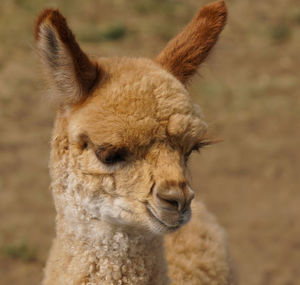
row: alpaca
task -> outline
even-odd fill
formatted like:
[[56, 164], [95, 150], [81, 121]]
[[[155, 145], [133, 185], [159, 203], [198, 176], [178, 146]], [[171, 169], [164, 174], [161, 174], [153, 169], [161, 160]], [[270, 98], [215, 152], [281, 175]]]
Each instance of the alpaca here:
[[[38, 18], [35, 29], [36, 44], [48, 80], [53, 90], [53, 98], [57, 107], [57, 114], [51, 144], [50, 166], [51, 184], [56, 211], [56, 234], [45, 269], [44, 285], [110, 284], [151, 285], [213, 284], [228, 285], [234, 282], [225, 234], [213, 217], [200, 202], [192, 202], [194, 194], [186, 178], [187, 161], [192, 151], [197, 150], [209, 143], [206, 138], [207, 127], [200, 108], [192, 103], [186, 88], [188, 82], [216, 42], [225, 24], [227, 13], [225, 3], [221, 1], [205, 6], [180, 34], [176, 36], [154, 60], [142, 58], [103, 58], [91, 59], [81, 50], [65, 20], [58, 10], [46, 9]], [[191, 207], [194, 213], [191, 219]]]

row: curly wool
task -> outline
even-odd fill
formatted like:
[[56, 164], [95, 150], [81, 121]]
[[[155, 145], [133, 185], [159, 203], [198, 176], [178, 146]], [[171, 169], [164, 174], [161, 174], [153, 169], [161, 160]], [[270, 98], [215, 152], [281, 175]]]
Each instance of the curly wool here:
[[100, 58], [92, 61], [80, 48], [65, 19], [58, 10], [46, 9], [38, 18], [35, 31], [37, 46], [48, 79], [54, 91], [53, 97], [57, 105], [57, 116], [53, 136], [50, 162], [51, 186], [57, 213], [56, 224], [56, 234], [45, 270], [43, 285], [81, 285], [85, 284], [118, 285], [184, 285], [232, 285], [233, 281], [225, 234], [202, 204], [194, 203], [192, 220], [185, 226], [191, 215], [190, 205], [194, 195], [187, 178], [187, 159], [191, 152], [208, 143], [206, 136], [207, 127], [200, 108], [192, 103], [185, 85], [214, 45], [225, 24], [227, 15], [225, 3], [221, 1], [204, 7], [185, 29], [171, 41], [155, 60], [131, 58]]

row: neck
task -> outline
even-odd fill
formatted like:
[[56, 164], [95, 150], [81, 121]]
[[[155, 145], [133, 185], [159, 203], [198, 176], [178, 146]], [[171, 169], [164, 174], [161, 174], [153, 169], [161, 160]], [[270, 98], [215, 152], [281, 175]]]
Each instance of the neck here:
[[163, 237], [139, 231], [126, 228], [121, 228], [105, 222], [97, 221], [90, 221], [87, 223], [71, 223], [66, 221], [58, 215], [57, 220], [57, 236], [54, 242], [47, 265], [45, 274], [44, 285], [53, 284], [99, 284], [103, 285], [110, 284], [129, 284], [150, 285], [169, 284], [167, 273], [167, 266], [164, 256]]

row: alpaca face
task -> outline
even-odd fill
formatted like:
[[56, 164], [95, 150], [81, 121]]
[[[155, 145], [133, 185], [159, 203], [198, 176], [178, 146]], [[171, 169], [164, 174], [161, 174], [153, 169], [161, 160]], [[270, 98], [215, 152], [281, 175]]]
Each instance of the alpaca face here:
[[194, 195], [186, 178], [186, 162], [191, 152], [206, 144], [205, 138], [206, 128], [199, 108], [192, 103], [184, 85], [207, 55], [217, 40], [226, 20], [226, 10], [224, 2], [217, 2], [203, 8], [185, 29], [171, 41], [155, 60], [118, 58], [91, 60], [80, 48], [62, 15], [56, 10], [45, 10], [38, 19], [35, 33], [38, 49], [45, 67], [46, 74], [54, 89], [58, 110], [57, 122], [53, 137], [51, 161], [51, 174], [57, 211], [68, 219], [88, 221], [102, 220], [118, 226], [146, 229], [157, 234], [174, 231], [189, 220], [191, 214], [190, 205]]
[[201, 117], [201, 113], [198, 107], [192, 104], [185, 88], [179, 81], [152, 61], [144, 59], [116, 59], [98, 61], [106, 72], [109, 79], [100, 87], [84, 102], [76, 105], [64, 113], [68, 117], [67, 134], [69, 140], [71, 161], [68, 175], [73, 177], [72, 186], [80, 196], [76, 202], [89, 217], [95, 219], [103, 219], [119, 225], [128, 225], [147, 228], [157, 233], [172, 231], [178, 228], [189, 220], [191, 214], [190, 209], [190, 203], [194, 195], [185, 176], [187, 159], [191, 152], [199, 147], [203, 141], [206, 130], [206, 126]]

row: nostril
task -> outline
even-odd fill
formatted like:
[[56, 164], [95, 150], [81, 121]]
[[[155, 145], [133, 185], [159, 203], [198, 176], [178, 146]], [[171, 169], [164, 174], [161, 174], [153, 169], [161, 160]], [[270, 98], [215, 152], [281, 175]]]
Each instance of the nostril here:
[[171, 208], [173, 208], [177, 210], [179, 207], [178, 201], [174, 200], [170, 200], [163, 198], [158, 195], [160, 200], [161, 200], [167, 205]]
[[178, 205], [179, 207], [178, 202], [179, 201], [172, 200], [166, 200], [170, 205], [177, 209], [178, 209]]
[[178, 210], [180, 211], [182, 207], [182, 202], [183, 202], [181, 198], [177, 193], [173, 193], [173, 191], [167, 191], [169, 192], [157, 193], [156, 195], [158, 199], [158, 201], [165, 209], [174, 210]]

